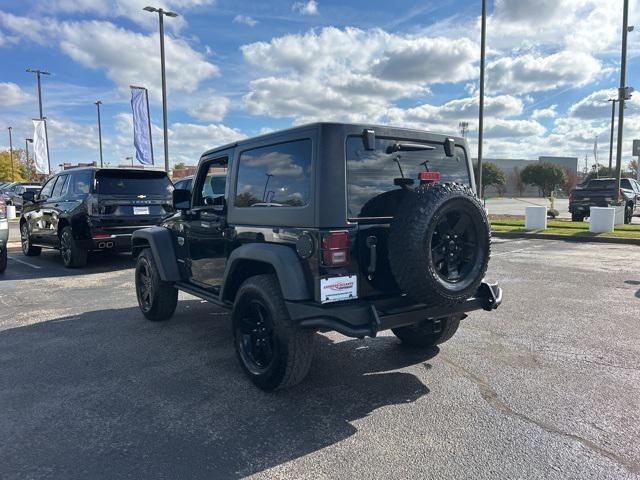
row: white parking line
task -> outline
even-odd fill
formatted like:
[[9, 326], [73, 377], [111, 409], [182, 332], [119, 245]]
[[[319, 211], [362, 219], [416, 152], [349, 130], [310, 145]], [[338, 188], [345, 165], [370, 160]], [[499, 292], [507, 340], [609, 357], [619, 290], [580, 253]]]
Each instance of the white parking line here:
[[35, 269], [41, 269], [42, 267], [35, 265], [32, 264], [22, 260], [20, 260], [12, 256], [9, 257], [9, 259], [28, 266]]

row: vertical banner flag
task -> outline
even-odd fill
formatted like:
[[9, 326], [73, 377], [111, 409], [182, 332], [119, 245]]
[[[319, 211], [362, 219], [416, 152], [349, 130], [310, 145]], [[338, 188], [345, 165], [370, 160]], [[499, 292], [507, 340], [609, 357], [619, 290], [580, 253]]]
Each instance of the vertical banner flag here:
[[134, 140], [134, 144], [136, 152], [136, 158], [142, 165], [153, 165], [154, 163], [149, 110], [148, 93], [146, 88], [131, 86], [131, 102], [133, 114]]
[[49, 167], [47, 141], [46, 120], [42, 119], [43, 120], [33, 120], [34, 129], [33, 140], [33, 159], [35, 166], [37, 172], [43, 174], [49, 174]]

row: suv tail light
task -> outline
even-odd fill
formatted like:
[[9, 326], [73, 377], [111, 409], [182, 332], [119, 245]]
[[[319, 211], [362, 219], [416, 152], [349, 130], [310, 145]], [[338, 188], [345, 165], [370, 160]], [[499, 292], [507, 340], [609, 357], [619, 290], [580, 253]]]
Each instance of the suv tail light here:
[[434, 171], [423, 171], [419, 173], [419, 179], [421, 184], [428, 183], [440, 182], [441, 178], [441, 176], [440, 172]]
[[346, 265], [349, 261], [349, 231], [336, 231], [334, 232], [329, 232], [322, 237], [322, 261], [325, 266], [339, 266]]

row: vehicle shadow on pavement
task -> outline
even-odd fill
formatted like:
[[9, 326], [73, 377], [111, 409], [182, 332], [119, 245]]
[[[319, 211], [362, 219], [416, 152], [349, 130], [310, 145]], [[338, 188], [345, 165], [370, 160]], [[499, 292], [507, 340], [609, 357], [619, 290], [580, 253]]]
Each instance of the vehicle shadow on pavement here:
[[404, 349], [394, 337], [333, 342], [320, 334], [317, 358], [306, 381], [290, 390], [267, 394], [254, 387], [244, 376], [236, 359], [226, 313], [198, 300], [180, 302], [174, 319], [161, 323], [145, 322], [136, 307], [88, 312], [0, 332], [0, 462], [3, 478], [208, 478], [239, 478], [288, 462], [348, 438], [358, 430], [351, 423], [370, 414], [374, 409], [413, 402], [430, 391], [415, 375], [394, 370], [428, 360], [438, 354], [437, 348], [422, 353]]
[[[634, 286], [640, 286], [640, 281], [630, 280], [628, 280], [623, 283]], [[640, 298], [640, 289], [639, 289], [635, 292], [635, 296], [638, 298]]]
[[43, 251], [41, 255], [34, 257], [26, 257], [20, 252], [9, 252], [9, 263], [4, 275], [0, 279], [4, 280], [58, 277], [68, 277], [99, 273], [104, 273], [127, 269], [135, 267], [135, 262], [131, 254], [125, 253], [90, 253], [87, 266], [79, 268], [66, 268], [63, 264], [60, 254], [56, 251]]

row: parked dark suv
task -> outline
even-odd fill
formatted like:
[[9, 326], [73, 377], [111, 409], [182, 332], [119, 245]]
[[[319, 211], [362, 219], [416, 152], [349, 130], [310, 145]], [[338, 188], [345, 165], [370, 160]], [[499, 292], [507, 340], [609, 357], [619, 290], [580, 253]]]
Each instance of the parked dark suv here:
[[[500, 287], [483, 282], [490, 255], [490, 230], [486, 213], [475, 192], [466, 140], [420, 131], [378, 126], [319, 123], [249, 139], [206, 152], [201, 159], [191, 190], [174, 189], [173, 204], [178, 212], [158, 226], [136, 231], [132, 238], [134, 254], [139, 254], [134, 278], [141, 312], [150, 320], [165, 320], [174, 314], [179, 289], [231, 310], [236, 352], [244, 370], [258, 387], [268, 390], [294, 385], [306, 376], [313, 354], [314, 332], [334, 330], [350, 337], [373, 337], [388, 328], [406, 345], [428, 349], [451, 338], [467, 312], [480, 309], [493, 310], [502, 302]], [[210, 185], [213, 172], [227, 172], [223, 196], [214, 196]]]
[[20, 220], [20, 228], [23, 253], [28, 256], [40, 254], [42, 248], [60, 249], [65, 267], [78, 267], [86, 264], [89, 251], [129, 251], [131, 247], [131, 235], [137, 229], [157, 224], [174, 211], [171, 206], [171, 194], [173, 187], [165, 172], [133, 169], [91, 168], [78, 168], [61, 172], [50, 178], [38, 192], [28, 192], [24, 194], [25, 205]]

